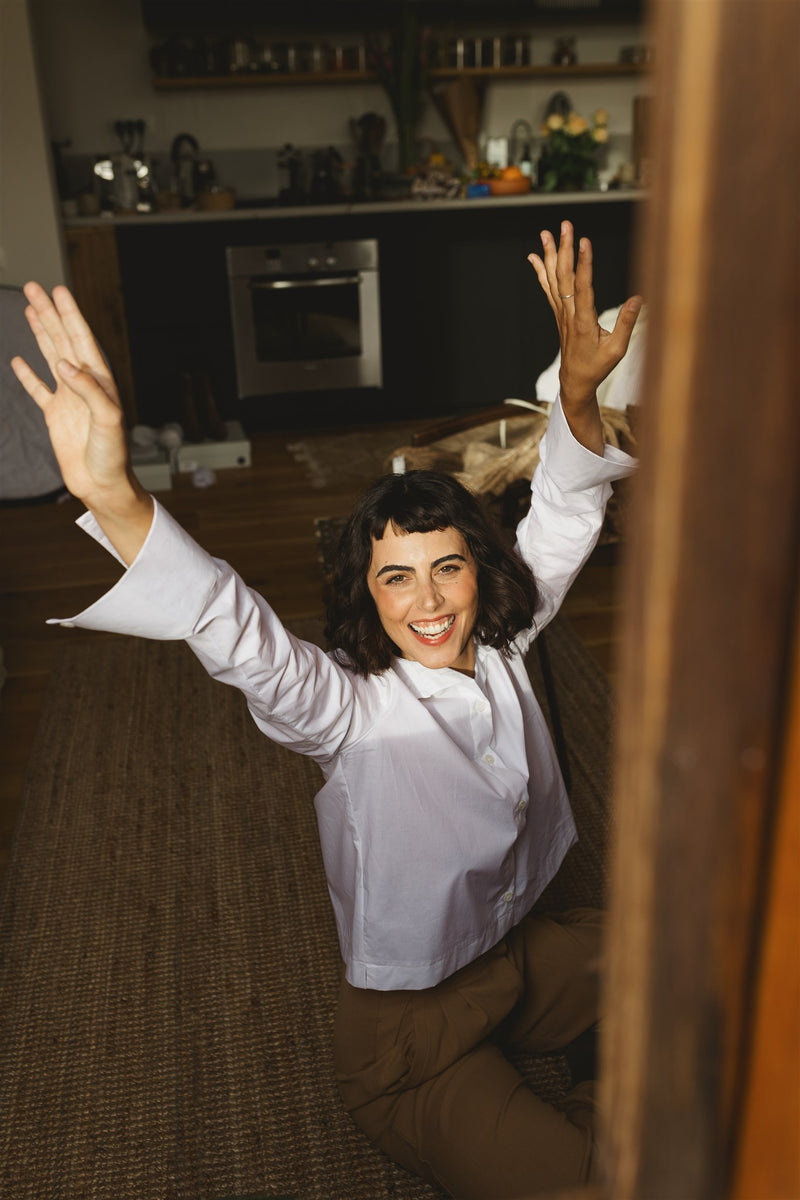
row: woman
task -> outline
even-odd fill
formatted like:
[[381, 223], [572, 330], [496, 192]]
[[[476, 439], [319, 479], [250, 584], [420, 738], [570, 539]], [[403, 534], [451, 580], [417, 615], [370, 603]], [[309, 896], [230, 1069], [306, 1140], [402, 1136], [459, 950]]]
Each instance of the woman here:
[[66, 485], [89, 509], [79, 522], [128, 566], [119, 584], [69, 624], [158, 638], [185, 639], [213, 677], [241, 689], [262, 732], [319, 762], [326, 781], [315, 801], [325, 866], [345, 968], [335, 1034], [336, 1073], [344, 1102], [362, 1128], [395, 1159], [463, 1200], [525, 1196], [589, 1179], [596, 1168], [592, 1083], [580, 1080], [558, 1109], [538, 1101], [502, 1053], [505, 1044], [547, 1051], [572, 1045], [597, 1021], [601, 917], [588, 909], [546, 918], [529, 912], [576, 835], [547, 730], [524, 669], [523, 653], [558, 605], [595, 543], [612, 481], [633, 469], [629, 457], [604, 445], [595, 389], [625, 352], [641, 301], [627, 301], [612, 333], [599, 329], [593, 299], [591, 245], [583, 238], [575, 261], [572, 227], [564, 222], [559, 243], [543, 232], [543, 254], [529, 257], [556, 317], [561, 341], [561, 401], [555, 406], [532, 485], [531, 510], [518, 528], [518, 560], [508, 555], [467, 492], [445, 477], [423, 472], [378, 481], [357, 507], [344, 535], [329, 622], [331, 656], [287, 633], [263, 598], [249, 591], [229, 566], [209, 557], [138, 485], [131, 471], [117, 392], [87, 326], [66, 290], [27, 286], [30, 324], [58, 383], [52, 394], [19, 358], [13, 368], [45, 416]]

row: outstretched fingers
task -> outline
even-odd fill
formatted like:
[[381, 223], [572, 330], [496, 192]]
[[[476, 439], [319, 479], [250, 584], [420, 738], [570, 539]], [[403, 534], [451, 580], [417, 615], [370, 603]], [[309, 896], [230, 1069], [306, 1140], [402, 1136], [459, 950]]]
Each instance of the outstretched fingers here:
[[[114, 397], [90, 371], [80, 369], [68, 360], [54, 354], [51, 342], [47, 358], [56, 382], [56, 390], [52, 391], [22, 357], [16, 355], [11, 361], [11, 366], [17, 378], [31, 398], [45, 414], [49, 423], [53, 420], [58, 420], [68, 412], [86, 411], [96, 425], [112, 427], [119, 423], [121, 410]], [[35, 315], [31, 322], [32, 328], [36, 325]]]
[[587, 239], [581, 239], [576, 268], [574, 234], [572, 223], [564, 220], [561, 225], [558, 243], [548, 229], [541, 231], [542, 255], [530, 254], [527, 259], [535, 269], [540, 284], [557, 318], [563, 315], [594, 313], [594, 294], [592, 286], [592, 260], [591, 245]]
[[533, 267], [535, 271], [540, 285], [551, 307], [555, 312], [555, 306], [551, 292], [550, 285], [543, 259], [533, 252], [527, 256], [529, 262]]
[[77, 366], [86, 368], [105, 385], [112, 385], [108, 369], [88, 326], [68, 289], [62, 285], [53, 288], [52, 298], [39, 283], [29, 282], [23, 290], [29, 302], [26, 314], [30, 327], [55, 378], [58, 361], [65, 360]]
[[45, 410], [48, 404], [53, 399], [53, 393], [44, 383], [28, 364], [25, 360], [16, 355], [11, 361], [12, 370], [27, 393], [41, 409]]
[[77, 368], [67, 360], [61, 360], [57, 366], [58, 374], [70, 396], [74, 397], [88, 409], [94, 426], [100, 428], [116, 428], [122, 421], [122, 410], [114, 391], [110, 393], [91, 371]]
[[90, 328], [70, 291], [63, 285], [54, 287], [52, 295], [54, 306], [72, 346], [79, 364], [90, 368], [93, 374], [101, 379], [108, 376], [108, 368]]
[[551, 236], [548, 237], [549, 249], [545, 252], [553, 264], [556, 290], [558, 298], [565, 307], [575, 296], [575, 261], [574, 236], [572, 224], [568, 221], [562, 221], [557, 251]]
[[579, 244], [578, 258], [574, 276], [574, 290], [576, 310], [576, 315], [580, 318], [588, 318], [592, 323], [596, 323], [595, 297], [593, 286], [593, 253], [591, 243], [588, 238], [581, 238]]
[[28, 303], [25, 314], [42, 354], [56, 377], [56, 363], [61, 359], [76, 361], [76, 351], [51, 298], [42, 286], [37, 283], [31, 282], [25, 285], [23, 289]]
[[627, 351], [638, 316], [643, 306], [643, 297], [636, 295], [627, 300], [618, 313], [614, 327], [609, 337], [609, 342], [618, 361], [622, 359]]
[[557, 262], [558, 256], [555, 240], [549, 230], [542, 230], [540, 236], [542, 247], [542, 252], [541, 256], [534, 253], [528, 254], [528, 260], [534, 268], [541, 287], [557, 319], [563, 311], [563, 305], [559, 296], [559, 287], [557, 279]]

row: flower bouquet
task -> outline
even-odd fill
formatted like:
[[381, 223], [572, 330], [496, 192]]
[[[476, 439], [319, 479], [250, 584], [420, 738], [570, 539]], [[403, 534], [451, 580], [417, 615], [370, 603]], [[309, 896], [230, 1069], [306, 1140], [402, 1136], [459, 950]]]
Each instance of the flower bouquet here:
[[608, 141], [608, 116], [605, 110], [599, 108], [593, 115], [592, 124], [574, 111], [565, 117], [556, 112], [549, 115], [541, 131], [544, 139], [539, 169], [539, 186], [544, 192], [575, 190], [597, 187], [597, 169], [599, 148]]

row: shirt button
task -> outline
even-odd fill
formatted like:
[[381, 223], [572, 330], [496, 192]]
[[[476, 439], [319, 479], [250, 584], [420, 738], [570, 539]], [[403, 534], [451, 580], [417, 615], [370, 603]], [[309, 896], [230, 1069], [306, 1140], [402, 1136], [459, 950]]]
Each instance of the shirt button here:
[[476, 712], [485, 712], [487, 705], [485, 701], [480, 700], [475, 703], [474, 708]]
[[526, 809], [528, 805], [528, 802], [525, 798], [519, 801], [517, 808], [517, 813], [523, 813]]
[[505, 903], [510, 903], [514, 898], [514, 893], [510, 891], [503, 894], [502, 899]]
[[487, 753], [484, 757], [484, 761], [489, 765], [493, 765], [495, 762], [495, 757], [492, 753]]

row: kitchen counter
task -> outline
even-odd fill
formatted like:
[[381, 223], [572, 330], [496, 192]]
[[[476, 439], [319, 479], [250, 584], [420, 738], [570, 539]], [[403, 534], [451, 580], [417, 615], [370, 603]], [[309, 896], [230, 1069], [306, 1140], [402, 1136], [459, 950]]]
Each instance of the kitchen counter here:
[[636, 189], [621, 189], [610, 191], [552, 192], [533, 192], [517, 195], [462, 199], [411, 199], [317, 205], [242, 207], [219, 211], [205, 211], [186, 209], [123, 216], [105, 215], [63, 218], [65, 227], [70, 228], [93, 226], [137, 226], [175, 224], [183, 225], [204, 222], [222, 222], [313, 217], [336, 217], [414, 212], [427, 214], [452, 211], [566, 205], [605, 204], [643, 199], [647, 193]]
[[241, 421], [248, 430], [284, 420], [279, 399], [238, 397], [227, 254], [232, 248], [375, 240], [378, 246], [383, 386], [354, 396], [311, 390], [288, 407], [321, 425], [375, 418], [386, 420], [463, 411], [496, 402], [497, 397], [532, 395], [533, 382], [557, 352], [557, 330], [526, 255], [538, 242], [537, 231], [569, 218], [595, 248], [595, 292], [600, 310], [619, 303], [634, 290], [629, 281], [634, 233], [646, 193], [621, 189], [609, 192], [531, 193], [519, 196], [447, 200], [398, 199], [379, 202], [284, 207], [269, 203], [219, 212], [176, 211], [125, 217], [71, 218], [65, 231], [73, 283], [116, 365], [129, 355], [129, 392], [136, 400], [139, 422], [156, 426], [182, 418], [181, 398], [188, 373], [204, 372], [211, 378], [222, 418]]

